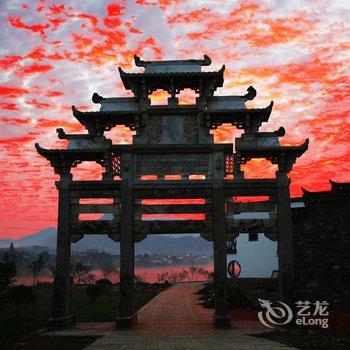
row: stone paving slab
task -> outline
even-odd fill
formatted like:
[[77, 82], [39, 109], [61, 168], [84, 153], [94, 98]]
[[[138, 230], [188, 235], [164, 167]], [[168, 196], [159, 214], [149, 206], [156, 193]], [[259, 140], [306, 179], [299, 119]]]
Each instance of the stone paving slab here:
[[40, 335], [45, 336], [68, 337], [92, 337], [94, 338], [103, 336], [110, 333], [114, 330], [115, 324], [114, 322], [80, 322], [71, 328], [55, 331], [48, 331], [40, 332]]
[[202, 283], [189, 283], [176, 285], [162, 292], [138, 311], [138, 321], [136, 327], [131, 330], [114, 330], [84, 349], [88, 350], [123, 349], [161, 350], [194, 349], [205, 350], [209, 349], [262, 350], [275, 350], [280, 349], [289, 350], [296, 349], [283, 344], [252, 336], [248, 334], [257, 334], [266, 330], [257, 322], [245, 322], [241, 325], [238, 321], [234, 324], [232, 329], [213, 329], [213, 310], [203, 308], [199, 303], [197, 291], [203, 287]]

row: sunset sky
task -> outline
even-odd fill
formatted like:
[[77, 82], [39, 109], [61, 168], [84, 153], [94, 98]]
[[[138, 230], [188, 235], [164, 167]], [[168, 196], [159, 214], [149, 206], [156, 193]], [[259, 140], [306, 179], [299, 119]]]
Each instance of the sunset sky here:
[[[249, 107], [266, 107], [272, 99], [276, 102], [269, 123], [262, 127], [263, 131], [274, 130], [283, 125], [288, 133], [282, 140], [284, 144], [299, 144], [310, 137], [309, 150], [296, 164], [292, 173], [292, 196], [298, 196], [302, 186], [310, 190], [329, 189], [328, 180], [349, 181], [350, 139], [350, 84], [349, 71], [350, 53], [349, 2], [344, 0], [291, 1], [167, 0], [136, 0], [111, 2], [102, 0], [60, 1], [12, 1], [2, 0], [0, 16], [0, 89], [1, 215], [0, 238], [17, 238], [57, 224], [57, 193], [53, 182], [58, 179], [48, 162], [37, 154], [34, 147], [35, 141], [47, 148], [65, 145], [57, 141], [56, 128], [63, 127], [69, 133], [84, 131], [71, 114], [72, 103], [82, 110], [95, 110], [99, 107], [90, 101], [94, 91], [106, 97], [129, 96], [123, 89], [117, 69], [140, 71], [132, 65], [135, 52], [145, 60], [201, 58], [207, 53], [212, 59], [211, 71], [226, 63], [225, 84], [216, 94], [244, 95], [248, 86], [253, 85], [259, 93]], [[246, 166], [248, 177], [271, 176], [275, 169], [266, 161], [256, 161]], [[215, 132], [216, 142], [232, 142], [241, 132], [224, 125]], [[111, 134], [114, 142], [131, 142], [130, 131], [121, 128]], [[83, 165], [75, 169], [76, 176], [84, 176], [91, 170], [90, 166]]]

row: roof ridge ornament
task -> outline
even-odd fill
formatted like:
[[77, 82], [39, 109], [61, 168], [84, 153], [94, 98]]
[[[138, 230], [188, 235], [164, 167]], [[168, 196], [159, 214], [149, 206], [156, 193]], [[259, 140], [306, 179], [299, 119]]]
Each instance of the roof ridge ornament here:
[[92, 102], [96, 104], [101, 103], [101, 101], [105, 100], [105, 98], [100, 95], [99, 94], [95, 92], [94, 94], [93, 92], [92, 98]]
[[249, 86], [247, 90], [249, 92], [243, 96], [241, 97], [247, 101], [249, 100], [253, 100], [256, 97], [257, 93], [256, 89], [253, 86]]

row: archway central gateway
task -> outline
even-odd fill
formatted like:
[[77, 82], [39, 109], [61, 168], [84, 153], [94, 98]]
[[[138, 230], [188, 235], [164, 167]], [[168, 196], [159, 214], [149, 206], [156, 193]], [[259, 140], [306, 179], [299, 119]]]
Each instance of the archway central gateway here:
[[[116, 327], [131, 327], [136, 317], [134, 306], [134, 243], [144, 239], [148, 234], [175, 233], [200, 233], [205, 240], [213, 241], [214, 259], [215, 307], [214, 323], [216, 327], [230, 327], [230, 319], [228, 309], [226, 283], [226, 243], [234, 233], [249, 231], [244, 219], [238, 220], [232, 217], [239, 204], [233, 202], [233, 196], [270, 196], [270, 202], [261, 204], [264, 211], [274, 212], [268, 220], [263, 220], [269, 238], [278, 241], [279, 259], [280, 299], [288, 303], [293, 299], [293, 263], [291, 215], [288, 173], [295, 162], [308, 148], [308, 139], [301, 146], [280, 146], [279, 137], [284, 135], [284, 128], [274, 132], [258, 132], [261, 124], [268, 121], [274, 103], [262, 109], [246, 109], [245, 102], [254, 98], [257, 92], [250, 86], [245, 96], [214, 96], [215, 90], [223, 85], [224, 66], [218, 71], [202, 71], [202, 66], [209, 66], [212, 62], [207, 55], [203, 60], [143, 61], [135, 55], [135, 66], [144, 67], [143, 73], [126, 73], [119, 67], [120, 75], [125, 88], [132, 91], [134, 97], [104, 98], [95, 93], [92, 98], [93, 102], [102, 105], [98, 112], [82, 112], [73, 107], [73, 116], [87, 129], [88, 134], [67, 134], [61, 129], [57, 129], [59, 138], [69, 140], [68, 149], [45, 149], [36, 144], [38, 153], [48, 159], [60, 179], [56, 184], [59, 194], [56, 271], [54, 276], [52, 309], [48, 327], [53, 329], [68, 327], [73, 321], [70, 308], [70, 259], [71, 243], [77, 242], [86, 234], [107, 234], [113, 241], [120, 242], [120, 267], [121, 273], [119, 314], [116, 320]], [[241, 166], [253, 158], [264, 158], [279, 166], [274, 179], [245, 179]], [[105, 170], [100, 181], [73, 181], [71, 169], [84, 161], [94, 161], [103, 166]], [[224, 123], [228, 123], [244, 131], [234, 144], [215, 144], [210, 131]], [[123, 125], [136, 132], [131, 145], [114, 145], [111, 140], [105, 137], [103, 133], [118, 125]], [[194, 220], [143, 220], [141, 215], [150, 213], [163, 214], [203, 214]], [[194, 198], [201, 198], [200, 204], [146, 205], [143, 199], [182, 199], [181, 203]], [[168, 104], [159, 106], [151, 105], [149, 95], [160, 88], [169, 92]], [[198, 94], [195, 105], [180, 105], [177, 96], [183, 89], [192, 89]], [[81, 213], [109, 213], [114, 217], [110, 220], [83, 221], [78, 218]], [[114, 204], [81, 204], [83, 198], [111, 198]], [[256, 211], [259, 204], [252, 206], [243, 203], [238, 209], [245, 211]], [[166, 175], [179, 175], [179, 180], [167, 180]], [[145, 175], [153, 175], [152, 180], [145, 180]]]

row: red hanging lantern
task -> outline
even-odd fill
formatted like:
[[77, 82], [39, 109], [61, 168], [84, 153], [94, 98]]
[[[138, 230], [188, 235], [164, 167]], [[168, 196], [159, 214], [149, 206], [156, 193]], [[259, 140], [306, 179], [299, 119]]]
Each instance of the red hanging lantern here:
[[241, 272], [241, 266], [238, 261], [234, 260], [232, 260], [228, 265], [227, 272], [228, 270], [228, 273], [231, 278], [235, 278], [239, 277], [239, 276]]

